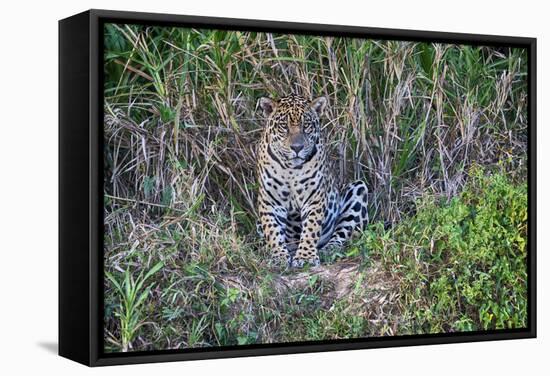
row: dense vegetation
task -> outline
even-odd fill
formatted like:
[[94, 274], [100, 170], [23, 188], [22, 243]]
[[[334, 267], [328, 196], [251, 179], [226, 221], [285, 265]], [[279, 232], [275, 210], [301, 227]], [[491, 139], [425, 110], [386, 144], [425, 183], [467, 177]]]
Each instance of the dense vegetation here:
[[[527, 126], [526, 55], [524, 50], [420, 43], [118, 25], [105, 26], [105, 272], [105, 344], [108, 351], [178, 348], [368, 336], [494, 329], [525, 326], [526, 319], [526, 138]], [[263, 126], [256, 104], [259, 96], [277, 96], [294, 91], [309, 97], [325, 95], [330, 103], [323, 119], [342, 181], [361, 178], [369, 185], [371, 226], [346, 250], [326, 257], [321, 268], [297, 271], [271, 269], [267, 262], [269, 252], [254, 233], [255, 205], [254, 147]]]
[[397, 320], [403, 325], [402, 330], [407, 333], [482, 330], [523, 327], [527, 326], [527, 275], [526, 268], [527, 216], [527, 188], [525, 183], [515, 187], [501, 174], [485, 177], [476, 170], [466, 190], [442, 206], [429, 197], [420, 203], [417, 214], [389, 230], [383, 230], [379, 224], [372, 226], [364, 235], [364, 242], [359, 243], [372, 257], [379, 258], [389, 271], [400, 276], [399, 292], [403, 295], [400, 300], [404, 310]]

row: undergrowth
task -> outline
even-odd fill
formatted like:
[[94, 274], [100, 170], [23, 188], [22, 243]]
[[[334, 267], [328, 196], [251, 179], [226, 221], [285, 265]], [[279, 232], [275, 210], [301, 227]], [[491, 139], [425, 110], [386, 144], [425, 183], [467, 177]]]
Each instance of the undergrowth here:
[[[346, 255], [319, 268], [282, 273], [268, 267], [266, 256], [258, 251], [258, 245], [244, 239], [234, 231], [226, 231], [229, 220], [221, 218], [206, 228], [184, 228], [166, 223], [155, 224], [156, 230], [143, 238], [135, 233], [134, 251], [122, 256], [127, 259], [147, 258], [141, 261], [157, 271], [156, 261], [165, 263], [161, 273], [148, 272], [149, 282], [140, 286], [148, 297], [135, 315], [144, 322], [133, 321], [135, 329], [129, 339], [125, 329], [128, 311], [125, 307], [126, 293], [114, 281], [114, 275], [127, 279], [124, 273], [108, 272], [106, 319], [109, 350], [134, 350], [195, 347], [385, 336], [515, 328], [525, 327], [527, 318], [527, 207], [526, 183], [513, 184], [502, 174], [484, 175], [481, 169], [475, 169], [469, 183], [463, 192], [449, 201], [431, 196], [417, 202], [416, 213], [389, 230], [380, 222], [372, 223], [364, 233], [350, 245]], [[120, 252], [111, 252], [108, 257], [121, 258]], [[140, 248], [148, 243], [151, 248]]]
[[389, 230], [384, 230], [380, 224], [372, 225], [364, 235], [364, 245], [372, 257], [380, 257], [388, 271], [399, 276], [400, 303], [403, 307], [402, 328], [403, 333], [433, 333], [527, 327], [527, 184], [512, 185], [501, 173], [485, 178], [480, 170], [476, 170], [466, 190], [443, 205], [432, 198], [422, 201], [419, 205], [417, 214]]

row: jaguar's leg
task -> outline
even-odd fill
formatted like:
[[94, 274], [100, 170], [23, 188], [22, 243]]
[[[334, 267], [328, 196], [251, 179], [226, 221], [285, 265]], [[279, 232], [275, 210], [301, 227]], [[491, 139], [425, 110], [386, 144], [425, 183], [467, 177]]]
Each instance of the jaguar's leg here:
[[342, 248], [346, 242], [350, 240], [354, 231], [361, 230], [365, 227], [368, 221], [367, 201], [368, 197], [368, 190], [366, 184], [360, 180], [347, 185], [342, 194], [340, 204], [340, 212], [332, 235], [327, 243], [323, 246], [323, 251], [328, 251]]
[[[286, 245], [291, 257], [293, 257], [298, 247], [300, 238], [301, 230], [301, 223], [299, 215], [295, 214], [296, 215], [289, 215], [287, 223], [285, 227], [285, 241]], [[256, 223], [256, 232], [260, 238], [265, 239], [265, 237], [261, 222], [259, 219]]]
[[292, 262], [292, 267], [302, 267], [306, 263], [317, 267], [320, 263], [317, 246], [321, 237], [323, 218], [327, 203], [326, 197], [322, 189], [318, 189], [310, 196], [308, 202], [303, 205], [301, 213], [302, 223], [302, 228], [299, 245]]
[[264, 238], [264, 233], [262, 227], [261, 221], [258, 219], [256, 222], [256, 230], [257, 234], [260, 238]]
[[288, 251], [290, 252], [291, 258], [294, 257], [296, 251], [299, 245], [302, 228], [301, 218], [299, 213], [295, 212], [288, 215], [288, 219], [285, 232], [286, 238], [286, 243]]
[[275, 207], [268, 205], [260, 205], [260, 217], [261, 231], [266, 241], [267, 245], [272, 252], [272, 257], [276, 263], [282, 263], [287, 266], [290, 262], [290, 254], [287, 247], [285, 239], [285, 231], [287, 222], [286, 213], [286, 209], [279, 207]]
[[323, 251], [325, 246], [329, 241], [334, 231], [337, 221], [339, 213], [340, 207], [340, 203], [339, 194], [337, 191], [333, 191], [328, 194], [328, 203], [325, 210], [324, 215], [324, 219], [322, 228], [321, 237], [318, 244], [318, 250]]

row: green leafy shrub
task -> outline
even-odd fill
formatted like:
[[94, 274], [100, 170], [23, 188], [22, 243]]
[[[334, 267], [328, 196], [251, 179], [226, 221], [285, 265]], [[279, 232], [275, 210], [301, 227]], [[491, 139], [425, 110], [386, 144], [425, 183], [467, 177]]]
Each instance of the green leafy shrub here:
[[399, 276], [402, 310], [401, 333], [427, 333], [497, 329], [525, 327], [527, 318], [527, 188], [526, 184], [513, 185], [503, 174], [484, 175], [480, 169], [474, 169], [469, 183], [461, 194], [444, 203], [431, 198], [418, 203], [416, 215], [400, 223], [390, 230], [386, 230], [379, 224], [372, 225], [362, 239], [364, 247], [370, 251], [372, 257], [380, 256], [389, 271]]

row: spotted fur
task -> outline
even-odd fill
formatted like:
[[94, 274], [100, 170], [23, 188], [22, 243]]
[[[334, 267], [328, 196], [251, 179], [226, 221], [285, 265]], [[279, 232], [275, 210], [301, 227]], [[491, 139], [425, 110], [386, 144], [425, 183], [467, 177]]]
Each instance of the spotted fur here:
[[277, 101], [262, 97], [259, 104], [268, 120], [258, 148], [258, 160], [259, 196], [258, 200], [259, 228], [273, 254], [274, 259], [295, 267], [301, 267], [305, 264], [319, 265], [319, 251], [341, 247], [348, 241], [355, 230], [364, 226], [367, 220], [367, 186], [361, 181], [348, 184], [340, 193], [328, 159], [327, 150], [320, 123], [320, 118], [326, 105], [326, 100], [323, 96], [310, 102], [301, 96], [291, 95]]

